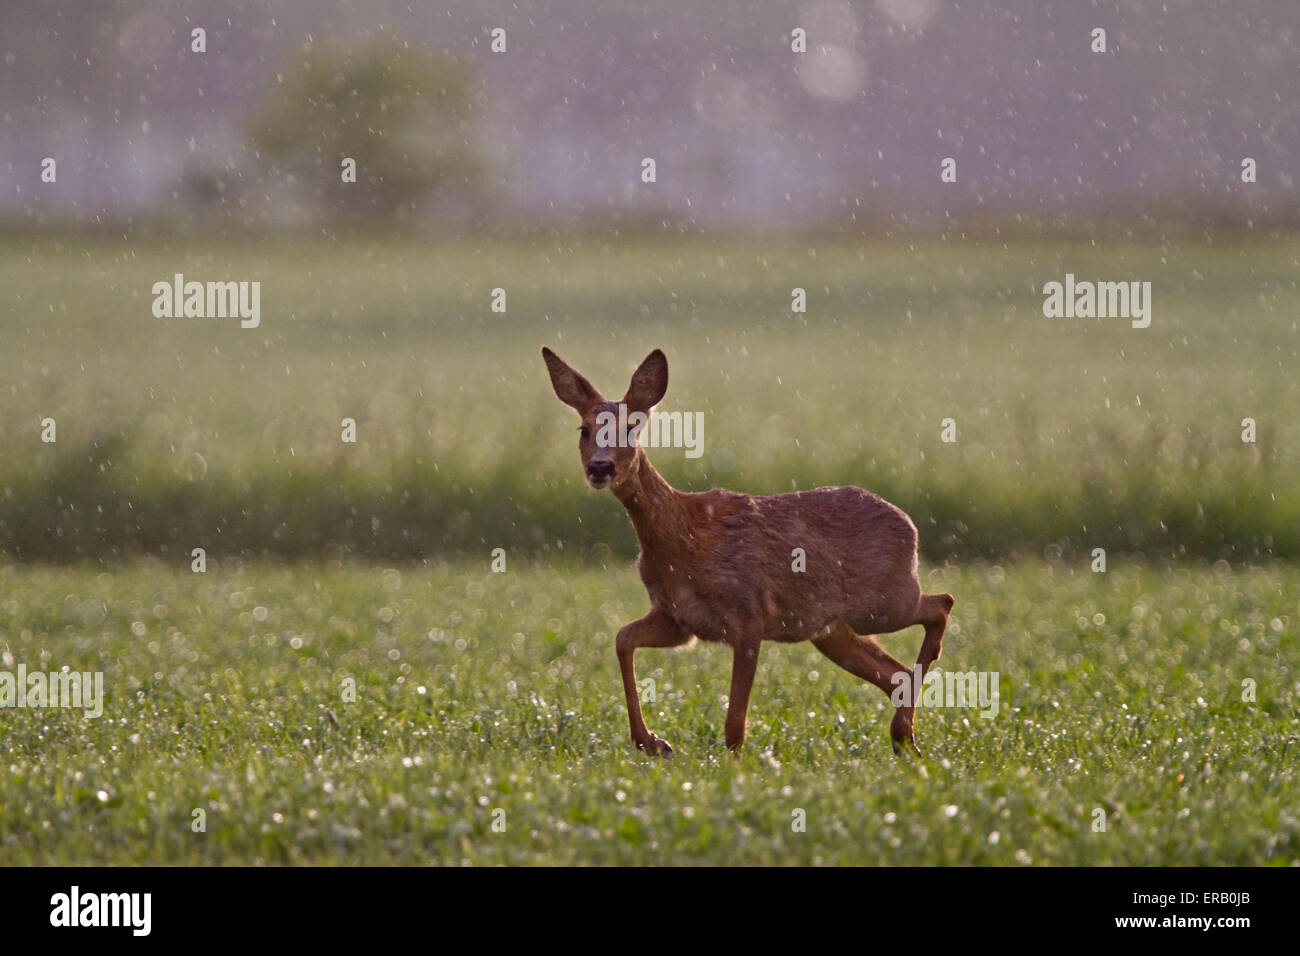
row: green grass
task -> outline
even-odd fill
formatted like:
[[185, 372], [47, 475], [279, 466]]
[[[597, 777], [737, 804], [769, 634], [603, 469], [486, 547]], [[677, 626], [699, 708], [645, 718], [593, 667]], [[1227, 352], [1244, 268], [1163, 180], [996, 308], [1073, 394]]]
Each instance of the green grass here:
[[[964, 241], [905, 243], [710, 241], [365, 242], [0, 240], [0, 668], [103, 670], [109, 699], [100, 720], [61, 710], [0, 711], [0, 863], [928, 863], [1283, 864], [1300, 862], [1296, 652], [1300, 586], [1300, 560], [1300, 242], [1123, 244]], [[764, 648], [745, 753], [733, 758], [721, 746], [730, 658], [720, 647], [640, 654], [640, 675], [657, 683], [647, 720], [678, 752], [668, 763], [632, 751], [612, 646], [617, 627], [646, 611], [626, 515], [580, 480], [573, 415], [552, 396], [538, 351], [547, 343], [615, 396], [651, 347], [668, 351], [672, 381], [663, 409], [705, 413], [704, 457], [654, 449], [654, 463], [684, 490], [720, 484], [757, 494], [852, 482], [881, 493], [914, 516], [931, 567], [926, 586], [958, 597], [943, 666], [1000, 674], [1000, 714], [924, 708], [917, 719], [924, 760], [896, 760], [888, 745], [889, 702], [805, 645]], [[262, 280], [262, 327], [241, 331], [236, 320], [153, 319], [150, 286], [178, 271], [195, 280]], [[1041, 286], [1069, 271], [1081, 278], [1152, 281], [1153, 322], [1043, 319]], [[915, 659], [920, 633], [885, 639], [898, 658]], [[1109, 573], [1086, 572], [1092, 548], [1110, 552]], [[808, 290], [808, 314], [789, 313], [791, 287]], [[207, 548], [208, 574], [189, 573], [191, 548]], [[339, 441], [341, 418], [357, 419], [358, 444]], [[487, 570], [495, 547], [510, 553], [507, 574]], [[507, 289], [509, 312], [489, 311], [492, 288]], [[1258, 444], [1239, 440], [1244, 417], [1258, 420]], [[57, 419], [58, 443], [39, 442], [45, 416]], [[946, 417], [957, 419], [957, 444], [939, 441]]]
[[[1105, 575], [1036, 559], [938, 568], [925, 574], [926, 588], [952, 591], [958, 600], [941, 665], [1000, 673], [1000, 713], [987, 721], [972, 710], [923, 710], [917, 715], [924, 760], [899, 760], [889, 751], [887, 699], [804, 645], [764, 646], [744, 753], [732, 758], [720, 744], [730, 654], [705, 644], [674, 652], [641, 651], [639, 676], [656, 680], [658, 701], [646, 707], [649, 725], [677, 747], [672, 761], [650, 759], [631, 750], [613, 650], [616, 628], [645, 610], [645, 597], [631, 567], [512, 562], [505, 574], [489, 574], [487, 563], [404, 565], [242, 563], [232, 558], [196, 575], [163, 562], [56, 568], [14, 564], [0, 569], [0, 648], [6, 668], [103, 670], [108, 702], [98, 721], [64, 710], [7, 710], [0, 731], [0, 863], [443, 863], [1286, 864], [1300, 862], [1297, 650], [1300, 568], [1191, 565], [1164, 570], [1114, 560]], [[920, 631], [884, 639], [898, 657], [914, 657]], [[1242, 702], [1242, 681], [1256, 681], [1256, 702]], [[206, 832], [190, 828], [195, 808], [206, 811]], [[1093, 832], [1095, 809], [1106, 811], [1107, 831]], [[806, 833], [791, 830], [797, 809], [806, 811]], [[346, 678], [356, 680], [356, 701], [341, 698]], [[491, 829], [495, 809], [505, 810], [505, 832]]]
[[[705, 412], [704, 457], [691, 461], [672, 449], [654, 451], [654, 461], [679, 487], [700, 490], [717, 483], [757, 493], [854, 482], [883, 494], [914, 515], [929, 559], [1108, 550], [1238, 561], [1300, 557], [1300, 286], [1300, 243], [1288, 240], [1231, 245], [950, 242], [900, 243], [709, 241], [365, 242], [6, 240], [0, 246], [0, 383], [0, 551], [18, 559], [87, 560], [149, 554], [181, 561], [197, 545], [216, 555], [310, 557], [351, 554], [386, 560], [480, 556], [496, 546], [527, 559], [564, 545], [570, 553], [631, 555], [636, 542], [618, 509], [593, 509], [578, 469], [572, 417], [552, 396], [538, 351], [548, 343], [610, 393], [620, 394], [635, 363], [656, 345], [668, 351], [672, 377], [664, 409]], [[1123, 319], [1044, 319], [1041, 286], [1069, 271], [1081, 277], [1152, 281], [1153, 325], [1136, 331]], [[153, 318], [151, 285], [178, 272], [189, 278], [262, 280], [262, 327], [243, 331], [235, 320]], [[791, 287], [808, 290], [808, 314], [790, 314]], [[58, 444], [40, 444], [40, 420], [58, 420]], [[357, 419], [358, 444], [340, 442], [341, 418]], [[509, 312], [489, 311], [492, 288], [507, 289]], [[1240, 441], [1244, 417], [1258, 420], [1259, 443]], [[941, 420], [956, 418], [958, 443], [940, 442]]]

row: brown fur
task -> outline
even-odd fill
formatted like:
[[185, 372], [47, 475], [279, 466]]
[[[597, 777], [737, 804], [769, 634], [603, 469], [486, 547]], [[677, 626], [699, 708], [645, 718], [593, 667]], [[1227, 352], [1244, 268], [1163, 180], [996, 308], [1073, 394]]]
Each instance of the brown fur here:
[[[905, 513], [880, 497], [854, 486], [757, 497], [720, 489], [699, 493], [677, 492], [654, 469], [636, 436], [625, 447], [601, 448], [595, 439], [600, 412], [650, 411], [667, 389], [667, 361], [657, 349], [639, 367], [622, 402], [610, 402], [549, 349], [542, 349], [556, 394], [582, 416], [580, 452], [589, 481], [612, 489], [632, 520], [642, 551], [636, 563], [652, 604], [649, 614], [619, 630], [616, 642], [634, 744], [650, 753], [669, 754], [672, 748], [646, 728], [640, 709], [632, 657], [638, 647], [676, 647], [695, 636], [732, 647], [733, 672], [726, 727], [726, 746], [737, 749], [743, 740], [747, 707], [762, 640], [809, 641], [836, 664], [892, 694], [902, 672], [911, 683], [914, 673], [887, 653], [873, 635], [923, 624], [925, 631], [913, 688], [942, 651], [942, 638], [953, 600], [949, 594], [922, 594], [917, 574], [917, 530]], [[913, 706], [898, 707], [890, 729], [896, 752], [906, 743], [915, 749]], [[792, 552], [799, 547], [806, 553], [806, 571], [794, 572]]]

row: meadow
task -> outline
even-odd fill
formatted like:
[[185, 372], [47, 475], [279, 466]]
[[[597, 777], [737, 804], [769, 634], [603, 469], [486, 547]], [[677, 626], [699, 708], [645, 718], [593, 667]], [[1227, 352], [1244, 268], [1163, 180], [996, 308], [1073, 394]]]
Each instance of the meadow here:
[[[1137, 244], [596, 239], [499, 242], [123, 240], [7, 236], [0, 245], [0, 666], [103, 672], [105, 713], [5, 708], [0, 723], [0, 863], [430, 863], [1289, 864], [1300, 862], [1296, 621], [1300, 614], [1299, 242]], [[617, 628], [646, 611], [629, 522], [617, 503], [583, 484], [573, 415], [552, 396], [539, 352], [546, 343], [613, 396], [648, 350], [664, 348], [672, 370], [664, 410], [704, 412], [704, 456], [658, 448], [650, 457], [679, 488], [773, 492], [852, 482], [881, 493], [911, 513], [921, 532], [924, 587], [957, 596], [942, 668], [999, 673], [999, 712], [923, 707], [916, 721], [921, 760], [891, 754], [888, 700], [805, 645], [765, 645], [741, 755], [721, 746], [730, 657], [714, 646], [638, 654], [638, 676], [656, 685], [646, 721], [677, 750], [668, 762], [632, 750], [612, 645]], [[1064, 276], [1153, 282], [1152, 327], [1134, 330], [1124, 319], [1044, 319], [1041, 287]], [[261, 280], [262, 325], [242, 330], [237, 319], [154, 319], [151, 287], [180, 271], [193, 280]], [[914, 660], [920, 630], [884, 639], [896, 657]], [[807, 290], [808, 312], [791, 313], [793, 287]], [[345, 417], [357, 421], [356, 444], [339, 440]], [[492, 289], [506, 289], [507, 312], [491, 311]], [[1090, 571], [1094, 547], [1107, 550], [1105, 573]], [[193, 548], [206, 549], [207, 571], [191, 572]], [[1257, 420], [1257, 442], [1241, 440], [1245, 417]], [[57, 441], [40, 441], [44, 418], [57, 422]]]
[[[971, 242], [891, 243], [624, 240], [620, 242], [144, 242], [7, 238], [0, 271], [0, 551], [21, 559], [80, 560], [166, 554], [186, 562], [192, 548], [251, 557], [366, 556], [383, 561], [478, 555], [498, 546], [525, 557], [560, 548], [633, 555], [636, 541], [618, 509], [593, 508], [578, 469], [573, 415], [552, 396], [539, 353], [547, 343], [604, 389], [620, 396], [636, 363], [655, 346], [666, 350], [672, 372], [663, 410], [704, 413], [704, 456], [690, 460], [677, 448], [654, 452], [655, 464], [682, 489], [722, 485], [761, 494], [828, 484], [861, 484], [898, 503], [916, 519], [928, 558], [997, 558], [1017, 551], [1122, 552], [1244, 561], [1300, 557], [1300, 387], [1297, 369], [1300, 243], [1121, 245]], [[1042, 285], [1066, 274], [1153, 282], [1152, 327], [1134, 330], [1125, 319], [1044, 319]], [[242, 330], [237, 319], [153, 318], [151, 286], [180, 272], [189, 279], [262, 281], [262, 325]], [[807, 290], [807, 313], [791, 313], [793, 287]], [[57, 443], [40, 442], [42, 419], [56, 420]], [[357, 421], [356, 444], [340, 441], [343, 418]], [[506, 290], [506, 313], [490, 311], [494, 288]], [[1257, 421], [1257, 442], [1241, 441], [1246, 417]], [[956, 442], [940, 440], [944, 419], [954, 420]]]
[[[656, 682], [647, 722], [677, 749], [670, 761], [643, 756], [630, 745], [613, 646], [616, 628], [644, 611], [645, 597], [631, 568], [583, 565], [475, 566], [222, 565], [199, 575], [150, 561], [116, 569], [6, 567], [0, 574], [0, 645], [31, 668], [103, 670], [107, 702], [98, 720], [67, 710], [10, 709], [4, 716], [0, 811], [0, 863], [432, 863], [1283, 864], [1300, 862], [1300, 685], [1294, 668], [1300, 570], [1118, 566], [1098, 575], [1043, 560], [930, 568], [925, 583], [953, 591], [958, 600], [941, 667], [1000, 672], [998, 713], [988, 720], [971, 708], [920, 709], [921, 760], [892, 755], [885, 695], [838, 669], [808, 644], [764, 646], [743, 753], [730, 756], [721, 743], [730, 656], [710, 645], [638, 654], [639, 677]], [[914, 657], [921, 634], [916, 630], [884, 639], [899, 657]], [[1242, 701], [1247, 679], [1255, 682], [1254, 702]]]

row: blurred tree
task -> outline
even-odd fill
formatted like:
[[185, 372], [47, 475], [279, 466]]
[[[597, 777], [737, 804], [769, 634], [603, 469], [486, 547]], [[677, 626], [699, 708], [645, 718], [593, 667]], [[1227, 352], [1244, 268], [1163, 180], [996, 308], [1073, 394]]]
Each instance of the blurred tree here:
[[[379, 219], [388, 224], [410, 222], [421, 202], [442, 198], [458, 205], [475, 204], [486, 195], [487, 166], [474, 141], [471, 80], [466, 70], [453, 61], [392, 37], [358, 48], [312, 44], [294, 68], [285, 70], [253, 123], [251, 139], [261, 161], [288, 182], [305, 190], [324, 214], [349, 219]], [[356, 183], [344, 183], [340, 177], [344, 158], [356, 160]]]

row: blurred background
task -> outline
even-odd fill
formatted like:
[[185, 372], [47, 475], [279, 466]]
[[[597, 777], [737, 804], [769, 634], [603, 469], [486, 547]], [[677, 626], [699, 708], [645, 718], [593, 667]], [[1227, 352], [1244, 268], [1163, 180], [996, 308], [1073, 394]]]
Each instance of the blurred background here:
[[[21, 558], [75, 560], [186, 554], [197, 544], [228, 555], [434, 557], [484, 551], [631, 553], [636, 545], [621, 511], [584, 490], [568, 412], [553, 399], [537, 352], [548, 343], [612, 394], [650, 347], [668, 351], [674, 382], [664, 408], [705, 412], [705, 457], [695, 462], [668, 448], [652, 455], [671, 480], [694, 491], [719, 483], [755, 492], [855, 482], [890, 496], [918, 519], [929, 558], [1118, 550], [1231, 559], [1300, 555], [1295, 159], [1300, 149], [1298, 14], [1293, 0], [1130, 2], [896, 0], [528, 5], [487, 2], [3, 2], [0, 39], [0, 550]], [[1121, 320], [1043, 319], [1041, 286], [1064, 277], [1153, 282], [1153, 327], [1137, 331]], [[153, 317], [151, 287], [173, 276], [262, 282], [262, 324]], [[341, 418], [358, 421], [357, 444], [340, 443]], [[943, 418], [957, 419], [958, 443], [938, 441]], [[39, 441], [44, 418], [58, 421], [57, 444]], [[1259, 441], [1241, 441], [1243, 418], [1258, 420]], [[344, 157], [357, 160], [356, 183], [340, 181]], [[939, 181], [943, 158], [956, 159], [956, 182]], [[791, 312], [793, 288], [807, 291], [807, 313]], [[44, 158], [57, 160], [57, 180], [42, 181]], [[641, 180], [643, 158], [656, 160], [655, 182]]]
[[[446, 229], [514, 231], [612, 224], [765, 230], [823, 229], [875, 235], [881, 230], [949, 225], [1082, 229], [1104, 217], [1120, 217], [1126, 226], [1261, 228], [1298, 222], [1292, 158], [1300, 148], [1300, 53], [1294, 2], [1188, 0], [1171, 6], [1135, 1], [958, 3], [947, 0], [818, 0], [804, 3], [740, 2], [575, 3], [559, 8], [488, 2], [143, 2], [5, 1], [1, 101], [8, 179], [0, 210], [11, 224], [117, 227], [140, 223], [214, 230], [292, 229], [329, 219], [443, 235]], [[60, 189], [41, 190], [35, 173], [45, 155], [59, 158]], [[357, 189], [338, 190], [339, 155], [360, 159]], [[958, 182], [936, 189], [939, 158], [959, 159]], [[643, 189], [637, 174], [643, 156], [657, 157], [658, 183]], [[1238, 176], [1242, 156], [1258, 160], [1259, 180], [1247, 190]], [[205, 28], [207, 53], [191, 51], [192, 28]], [[791, 53], [795, 27], [806, 30], [807, 54]], [[505, 53], [491, 52], [490, 29], [505, 29]], [[1094, 27], [1106, 30], [1106, 54], [1092, 53]]]

